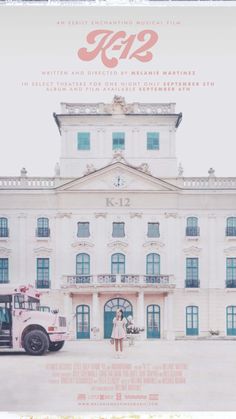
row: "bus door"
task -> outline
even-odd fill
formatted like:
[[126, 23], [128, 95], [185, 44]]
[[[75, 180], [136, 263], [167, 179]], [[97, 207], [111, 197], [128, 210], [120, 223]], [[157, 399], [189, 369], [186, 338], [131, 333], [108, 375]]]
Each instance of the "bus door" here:
[[12, 295], [0, 295], [0, 347], [12, 347]]

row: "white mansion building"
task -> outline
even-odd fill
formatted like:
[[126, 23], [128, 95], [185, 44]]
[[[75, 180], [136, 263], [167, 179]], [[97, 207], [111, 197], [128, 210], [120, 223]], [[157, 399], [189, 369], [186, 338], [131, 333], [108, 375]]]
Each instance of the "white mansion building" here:
[[134, 103], [126, 104], [124, 98], [115, 95], [112, 104], [96, 103], [62, 103], [61, 114], [53, 114], [61, 136], [61, 151], [60, 164], [56, 165], [54, 178], [29, 177], [23, 168], [20, 177], [0, 177], [0, 284], [32, 284], [42, 291], [42, 311], [57, 307], [67, 315], [74, 338], [101, 339], [110, 337], [112, 320], [116, 307], [123, 307], [126, 316], [132, 314], [137, 325], [144, 328], [143, 337], [170, 339], [188, 336], [210, 336], [210, 331], [219, 332], [220, 337], [236, 335], [236, 178], [217, 178], [211, 168], [207, 177], [185, 178], [181, 166], [178, 170], [175, 148], [175, 134], [183, 115], [175, 113], [175, 103]]

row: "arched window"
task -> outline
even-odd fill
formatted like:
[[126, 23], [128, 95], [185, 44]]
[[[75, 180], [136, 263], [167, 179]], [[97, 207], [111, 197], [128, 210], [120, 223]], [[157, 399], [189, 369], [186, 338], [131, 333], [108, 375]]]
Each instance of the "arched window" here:
[[227, 257], [226, 260], [226, 287], [229, 288], [236, 288], [236, 258], [234, 257]]
[[50, 235], [49, 223], [49, 219], [45, 217], [41, 217], [37, 219], [37, 229], [36, 233], [37, 237], [49, 237]]
[[111, 336], [113, 324], [113, 320], [116, 314], [116, 310], [119, 308], [122, 308], [124, 317], [126, 318], [131, 315], [133, 315], [133, 309], [132, 305], [130, 301], [123, 298], [118, 297], [107, 301], [104, 307], [104, 338], [110, 338]]
[[76, 275], [90, 275], [90, 257], [88, 254], [84, 253], [79, 253], [81, 254], [77, 254], [76, 259]]
[[188, 217], [187, 220], [186, 232], [186, 236], [199, 236], [200, 230], [198, 226], [198, 218], [196, 217]]
[[0, 284], [4, 283], [8, 283], [9, 281], [9, 263], [8, 258], [0, 258]]
[[114, 274], [125, 274], [125, 255], [120, 253], [116, 253], [111, 256], [111, 273]]
[[37, 258], [37, 271], [36, 288], [50, 288], [50, 259], [48, 258]]
[[147, 306], [147, 338], [160, 338], [160, 306], [155, 304], [153, 304]]
[[227, 335], [231, 336], [235, 336], [236, 334], [236, 306], [228, 306], [226, 309], [226, 319]]
[[76, 331], [77, 339], [89, 339], [90, 337], [90, 307], [87, 305], [78, 305], [76, 308]]
[[186, 309], [186, 335], [197, 335], [199, 334], [198, 325], [199, 321], [198, 316], [198, 307], [196, 306], [187, 306]]
[[226, 232], [226, 236], [236, 236], [236, 217], [228, 217], [227, 219]]
[[0, 220], [0, 237], [8, 237], [8, 232], [9, 234], [8, 227], [8, 219], [4, 217], [1, 217]]
[[187, 258], [186, 259], [186, 277], [185, 286], [188, 287], [195, 288], [200, 286], [199, 275], [199, 258], [193, 257], [195, 258], [189, 257]]
[[146, 275], [160, 275], [160, 255], [155, 253], [151, 253], [146, 256]]

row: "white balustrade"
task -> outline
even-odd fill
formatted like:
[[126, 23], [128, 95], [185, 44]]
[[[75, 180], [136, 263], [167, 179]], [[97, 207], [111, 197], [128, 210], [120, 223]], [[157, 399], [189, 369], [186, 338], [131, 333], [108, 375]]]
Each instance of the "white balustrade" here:
[[[181, 177], [177, 178], [165, 178], [164, 180], [183, 189], [236, 189], [236, 177]], [[0, 189], [53, 189], [54, 187], [67, 182], [71, 180], [71, 178], [60, 179], [56, 179], [53, 177], [30, 177], [27, 176], [23, 177], [0, 177]]]
[[0, 180], [0, 189], [28, 189], [36, 189], [34, 188], [41, 189], [46, 189], [55, 187], [55, 178], [37, 177], [1, 177]]
[[120, 274], [122, 275], [114, 274], [101, 274], [99, 275], [64, 275], [62, 279], [62, 287], [79, 286], [79, 287], [84, 286], [83, 287], [91, 285], [101, 286], [106, 285], [120, 285], [125, 286], [129, 285], [148, 286], [156, 286], [160, 287], [171, 286], [175, 285], [174, 276], [172, 275], [146, 275]]
[[[236, 177], [185, 177], [181, 178], [181, 176], [177, 181], [177, 186], [178, 186], [184, 189], [235, 189], [236, 187]], [[169, 179], [170, 184], [171, 183], [171, 179]]]

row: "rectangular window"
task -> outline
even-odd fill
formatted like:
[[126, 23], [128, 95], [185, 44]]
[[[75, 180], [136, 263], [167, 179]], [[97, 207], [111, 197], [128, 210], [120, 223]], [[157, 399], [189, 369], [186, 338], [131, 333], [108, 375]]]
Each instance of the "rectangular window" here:
[[113, 150], [122, 149], [122, 150], [125, 149], [125, 133], [123, 132], [113, 132], [112, 135], [112, 148]]
[[200, 230], [198, 226], [198, 218], [196, 217], [188, 217], [187, 220], [186, 232], [186, 236], [199, 236], [200, 232]]
[[37, 282], [36, 287], [39, 288], [50, 288], [49, 271], [49, 258], [37, 258]]
[[8, 273], [8, 258], [0, 258], [0, 283], [7, 283], [9, 282]]
[[48, 306], [40, 306], [39, 309], [39, 311], [46, 312], [50, 312], [50, 307]]
[[8, 222], [7, 218], [3, 217], [1, 217], [0, 220], [0, 237], [8, 237]]
[[227, 219], [226, 236], [236, 236], [236, 217], [228, 217]]
[[147, 135], [147, 150], [159, 150], [159, 132], [148, 132]]
[[148, 225], [148, 229], [147, 236], [150, 237], [158, 237], [160, 236], [159, 227], [159, 223], [153, 223], [149, 222]]
[[88, 132], [79, 132], [77, 135], [77, 149], [80, 150], [90, 150], [90, 133]]
[[77, 226], [78, 226], [77, 232], [77, 236], [80, 237], [89, 237], [90, 235], [89, 226], [89, 222], [78, 222]]
[[198, 258], [187, 258], [186, 261], [186, 287], [198, 287], [199, 285], [199, 276], [198, 272], [199, 264]]
[[49, 222], [48, 218], [42, 217], [37, 219], [37, 228], [36, 233], [37, 237], [49, 237], [50, 235]]
[[123, 222], [114, 222], [113, 225], [112, 237], [125, 237], [125, 223]]
[[226, 261], [226, 286], [230, 288], [235, 288], [236, 286], [236, 258], [227, 258]]

